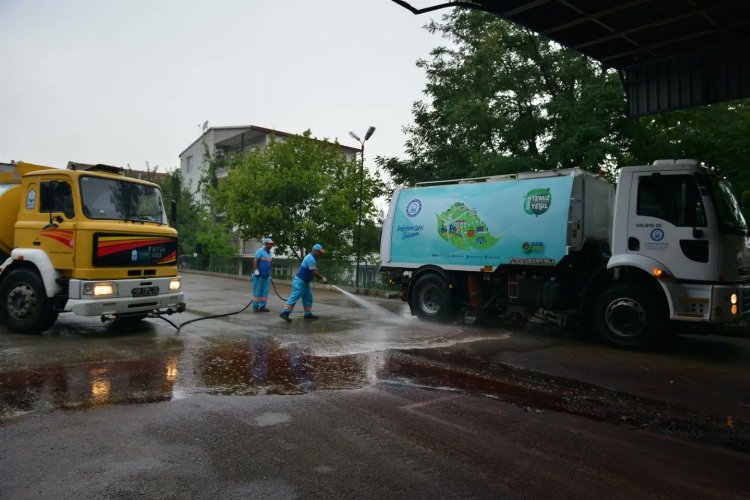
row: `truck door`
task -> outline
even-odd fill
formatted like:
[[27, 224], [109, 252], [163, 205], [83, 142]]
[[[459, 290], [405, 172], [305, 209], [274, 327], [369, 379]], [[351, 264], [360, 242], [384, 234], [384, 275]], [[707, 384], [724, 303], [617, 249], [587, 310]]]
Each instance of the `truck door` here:
[[635, 173], [630, 203], [627, 246], [628, 253], [644, 255], [652, 258], [666, 266], [677, 278], [697, 280], [717, 280], [721, 258], [717, 226], [707, 210], [711, 210], [712, 205], [697, 182], [694, 174], [689, 172]]
[[21, 212], [24, 214], [16, 225], [18, 240], [17, 246], [43, 250], [49, 257], [56, 269], [72, 269], [75, 231], [73, 193], [71, 184], [65, 180], [45, 180], [38, 183], [30, 183], [25, 194], [26, 200]]

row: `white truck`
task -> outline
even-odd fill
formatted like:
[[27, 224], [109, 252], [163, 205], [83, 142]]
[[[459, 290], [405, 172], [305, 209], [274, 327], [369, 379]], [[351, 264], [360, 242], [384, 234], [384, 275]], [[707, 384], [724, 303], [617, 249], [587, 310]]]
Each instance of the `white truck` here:
[[612, 345], [631, 349], [653, 344], [671, 328], [668, 320], [711, 323], [738, 323], [750, 312], [750, 242], [747, 225], [727, 181], [722, 176], [694, 160], [659, 160], [652, 165], [621, 167], [616, 188], [600, 176], [577, 169], [544, 171], [483, 178], [427, 183], [394, 191], [381, 242], [381, 269], [402, 276], [402, 299], [409, 302], [412, 313], [424, 319], [473, 321], [478, 318], [502, 315], [542, 318], [563, 325], [573, 322], [583, 323]]

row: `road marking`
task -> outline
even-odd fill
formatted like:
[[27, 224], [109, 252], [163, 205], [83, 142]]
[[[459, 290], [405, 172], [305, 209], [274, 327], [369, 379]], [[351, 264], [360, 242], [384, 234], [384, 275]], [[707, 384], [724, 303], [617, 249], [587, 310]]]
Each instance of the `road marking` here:
[[400, 408], [410, 413], [416, 414], [431, 421], [454, 428], [467, 433], [476, 435], [476, 432], [465, 427], [445, 420], [430, 414], [424, 413], [420, 411], [422, 409], [433, 404], [440, 403], [462, 397], [462, 395], [454, 395], [450, 396], [437, 398], [430, 400], [403, 406]]

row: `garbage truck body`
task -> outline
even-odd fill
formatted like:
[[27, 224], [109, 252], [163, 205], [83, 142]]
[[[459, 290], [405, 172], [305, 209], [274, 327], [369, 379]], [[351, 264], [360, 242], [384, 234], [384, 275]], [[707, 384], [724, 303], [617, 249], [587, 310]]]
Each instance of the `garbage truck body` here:
[[655, 342], [670, 329], [671, 321], [737, 323], [750, 312], [750, 242], [745, 221], [726, 179], [693, 160], [660, 160], [651, 165], [620, 168], [616, 187], [600, 176], [578, 169], [533, 172], [513, 175], [422, 184], [394, 191], [381, 242], [381, 271], [396, 272], [402, 277], [402, 298], [409, 302], [412, 313], [425, 319], [473, 321], [478, 318], [503, 316], [550, 321], [562, 326], [576, 322], [599, 334], [607, 342], [622, 347], [641, 347]]
[[67, 170], [20, 162], [16, 164], [0, 164], [0, 323], [15, 332], [38, 333], [50, 327], [62, 311], [87, 316], [99, 316], [104, 320], [139, 320], [150, 314], [181, 312], [185, 308], [180, 278], [177, 274], [177, 231], [168, 225], [159, 187], [149, 182], [125, 177], [117, 167], [69, 163]]

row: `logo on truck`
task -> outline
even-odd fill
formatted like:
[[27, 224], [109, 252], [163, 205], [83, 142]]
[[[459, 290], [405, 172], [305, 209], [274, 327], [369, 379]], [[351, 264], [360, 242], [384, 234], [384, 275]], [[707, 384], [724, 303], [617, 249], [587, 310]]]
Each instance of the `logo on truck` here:
[[544, 243], [540, 241], [526, 241], [522, 243], [522, 248], [523, 252], [527, 253], [536, 252], [544, 252]]
[[528, 214], [538, 216], [547, 212], [551, 204], [551, 194], [549, 188], [540, 188], [538, 189], [534, 189], [528, 192], [525, 198], [524, 207], [524, 211]]
[[447, 210], [437, 216], [438, 233], [442, 239], [450, 243], [457, 248], [463, 250], [474, 249], [485, 250], [495, 245], [501, 239], [494, 236], [490, 233], [486, 223], [480, 218], [475, 209], [462, 202], [456, 202]]
[[36, 192], [33, 188], [31, 189], [30, 189], [27, 195], [26, 208], [27, 209], [34, 209], [36, 205]]
[[421, 200], [417, 199], [412, 199], [407, 205], [405, 211], [407, 216], [411, 218], [415, 217], [420, 213], [422, 208], [422, 204]]
[[660, 241], [664, 238], [665, 234], [663, 230], [659, 228], [656, 228], [651, 231], [650, 236], [653, 241]]

